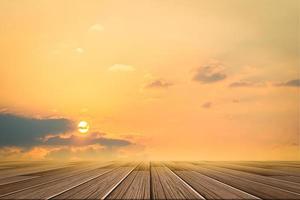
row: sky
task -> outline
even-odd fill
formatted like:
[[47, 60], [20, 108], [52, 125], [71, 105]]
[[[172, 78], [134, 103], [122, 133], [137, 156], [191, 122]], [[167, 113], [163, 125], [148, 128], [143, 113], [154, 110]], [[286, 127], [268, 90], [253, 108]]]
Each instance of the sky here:
[[[0, 8], [0, 158], [10, 160], [108, 160], [119, 159], [142, 160], [300, 160], [300, 66], [299, 1], [295, 0], [210, 0], [123, 0], [91, 1], [77, 0], [31, 0], [25, 1], [1, 0]], [[89, 123], [90, 128], [87, 134], [81, 134], [76, 128], [81, 119]]]

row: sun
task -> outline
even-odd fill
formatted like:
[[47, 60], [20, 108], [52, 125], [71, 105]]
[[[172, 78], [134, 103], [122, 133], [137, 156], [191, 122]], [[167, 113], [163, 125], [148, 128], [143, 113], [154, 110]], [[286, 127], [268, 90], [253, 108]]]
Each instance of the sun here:
[[88, 122], [84, 121], [80, 121], [78, 125], [78, 130], [79, 132], [84, 134], [88, 132], [89, 128], [89, 126]]

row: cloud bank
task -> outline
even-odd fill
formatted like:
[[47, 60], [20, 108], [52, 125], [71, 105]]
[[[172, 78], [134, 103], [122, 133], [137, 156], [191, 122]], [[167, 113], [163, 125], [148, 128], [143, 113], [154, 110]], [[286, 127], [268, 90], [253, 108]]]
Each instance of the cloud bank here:
[[0, 125], [1, 129], [0, 134], [0, 159], [35, 159], [33, 160], [45, 159], [111, 159], [115, 156], [124, 156], [117, 153], [117, 152], [123, 149], [134, 149], [142, 147], [131, 140], [119, 138], [112, 138], [101, 132], [92, 132], [86, 135], [80, 135], [77, 131], [73, 121], [63, 118], [48, 119], [36, 118], [14, 115], [15, 114], [0, 113]]
[[39, 139], [49, 134], [57, 134], [72, 131], [74, 130], [74, 126], [72, 121], [63, 118], [51, 119], [40, 119], [30, 118], [22, 116], [19, 116], [11, 114], [2, 113], [0, 116], [0, 125], [1, 129], [0, 140], [0, 147], [5, 146], [24, 146], [26, 147], [36, 145], [40, 143]]

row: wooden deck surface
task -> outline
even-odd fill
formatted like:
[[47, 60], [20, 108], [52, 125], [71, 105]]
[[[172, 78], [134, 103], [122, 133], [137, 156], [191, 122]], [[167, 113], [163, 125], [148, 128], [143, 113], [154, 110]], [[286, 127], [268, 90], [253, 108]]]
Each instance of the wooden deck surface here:
[[114, 161], [105, 163], [85, 162], [59, 163], [49, 162], [0, 162], [0, 199], [300, 199], [300, 161], [262, 162], [247, 161], [243, 162], [149, 162], [122, 162]]

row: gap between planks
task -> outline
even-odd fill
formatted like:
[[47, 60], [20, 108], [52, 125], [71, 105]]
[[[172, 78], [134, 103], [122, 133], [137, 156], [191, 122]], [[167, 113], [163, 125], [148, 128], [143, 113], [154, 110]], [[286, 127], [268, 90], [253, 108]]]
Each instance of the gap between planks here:
[[106, 193], [101, 199], [103, 200], [107, 198], [121, 183], [131, 174], [134, 169], [136, 169], [139, 164], [138, 164], [130, 170], [119, 182]]
[[205, 200], [205, 198], [198, 192], [190, 185], [186, 182], [180, 177], [175, 173], [168, 167], [164, 164], [163, 164], [166, 168], [167, 169], [176, 177], [181, 181], [182, 181], [182, 183], [186, 186], [198, 196], [201, 197], [199, 198]]

